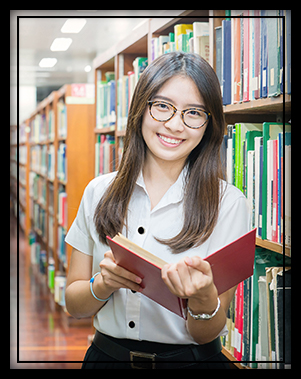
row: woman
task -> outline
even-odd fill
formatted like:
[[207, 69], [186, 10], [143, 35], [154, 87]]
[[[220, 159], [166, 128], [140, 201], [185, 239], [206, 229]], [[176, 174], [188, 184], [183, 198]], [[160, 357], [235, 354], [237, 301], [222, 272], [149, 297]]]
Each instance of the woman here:
[[[226, 316], [235, 288], [229, 290], [218, 297], [210, 266], [203, 258], [249, 231], [249, 216], [245, 198], [241, 192], [221, 179], [220, 147], [223, 139], [225, 125], [219, 82], [211, 66], [202, 58], [195, 54], [175, 52], [160, 56], [146, 68], [137, 84], [130, 107], [123, 155], [118, 171], [98, 177], [91, 181], [85, 190], [76, 218], [69, 231], [66, 240], [73, 248], [66, 289], [66, 306], [71, 315], [78, 318], [94, 315], [95, 337], [91, 347], [87, 351], [83, 368], [228, 368], [227, 359], [222, 355], [219, 336], [227, 334]], [[182, 298], [188, 298], [188, 309], [187, 322], [141, 294], [141, 278], [115, 264], [114, 258], [106, 243], [106, 235], [114, 237], [118, 232], [169, 263], [162, 270], [162, 277], [171, 292]], [[199, 319], [198, 314], [206, 314], [208, 319]]]

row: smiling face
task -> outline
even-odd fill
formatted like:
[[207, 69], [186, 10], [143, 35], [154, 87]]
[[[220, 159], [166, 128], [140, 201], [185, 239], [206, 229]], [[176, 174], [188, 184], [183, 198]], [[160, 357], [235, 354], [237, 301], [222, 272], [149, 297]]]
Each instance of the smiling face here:
[[[164, 122], [158, 122], [152, 118], [149, 111], [149, 107], [147, 107], [144, 114], [142, 124], [142, 134], [145, 142], [148, 148], [147, 153], [147, 158], [151, 157], [157, 160], [166, 161], [181, 164], [183, 167], [186, 160], [192, 150], [199, 144], [202, 139], [206, 129], [207, 123], [199, 129], [191, 129], [184, 124], [179, 111], [169, 120]], [[161, 100], [169, 103], [173, 105], [179, 110], [196, 107], [205, 110], [205, 104], [193, 80], [185, 76], [175, 76], [168, 80], [150, 100], [154, 101]]]

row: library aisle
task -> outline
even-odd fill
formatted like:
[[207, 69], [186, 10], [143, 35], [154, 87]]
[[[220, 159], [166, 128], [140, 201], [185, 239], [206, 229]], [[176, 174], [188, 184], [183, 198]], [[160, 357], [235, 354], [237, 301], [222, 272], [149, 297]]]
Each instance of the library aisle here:
[[[88, 346], [88, 336], [93, 334], [93, 327], [86, 320], [85, 325], [79, 325], [74, 320], [74, 325], [68, 326], [65, 317], [55, 304], [51, 295], [47, 287], [43, 284], [39, 283], [36, 277], [30, 268], [30, 249], [27, 241], [21, 228], [19, 234], [19, 279], [20, 283], [19, 292], [19, 362], [26, 361], [27, 363], [17, 363], [17, 332], [16, 328], [17, 322], [17, 219], [12, 215], [10, 221], [11, 269], [10, 273], [11, 289], [11, 350], [10, 358], [11, 368], [21, 369], [77, 369], [81, 367], [81, 363], [66, 363], [64, 362], [82, 361]], [[52, 361], [58, 361], [58, 363], [46, 363]], [[31, 361], [35, 363], [29, 363]]]

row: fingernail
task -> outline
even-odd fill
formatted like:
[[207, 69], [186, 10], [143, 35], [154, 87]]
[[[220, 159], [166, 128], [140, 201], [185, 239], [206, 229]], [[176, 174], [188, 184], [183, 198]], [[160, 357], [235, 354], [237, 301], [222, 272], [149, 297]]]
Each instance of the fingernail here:
[[191, 258], [189, 257], [185, 257], [184, 261], [185, 259], [185, 261], [188, 265], [192, 265], [193, 263]]
[[142, 281], [143, 280], [139, 277], [136, 277], [136, 281], [139, 285]]

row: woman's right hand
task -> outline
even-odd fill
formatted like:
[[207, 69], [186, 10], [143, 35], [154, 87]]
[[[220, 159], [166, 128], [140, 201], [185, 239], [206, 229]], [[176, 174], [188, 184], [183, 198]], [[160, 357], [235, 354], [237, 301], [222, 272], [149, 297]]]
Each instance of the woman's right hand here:
[[110, 296], [113, 292], [121, 288], [125, 288], [130, 289], [134, 291], [142, 291], [142, 287], [139, 285], [142, 281], [142, 279], [136, 275], [125, 269], [117, 265], [115, 262], [112, 252], [109, 249], [104, 255], [104, 259], [99, 263], [100, 269], [100, 275], [95, 276], [94, 291], [97, 294], [101, 294], [105, 297], [98, 296], [101, 298], [106, 298]]

